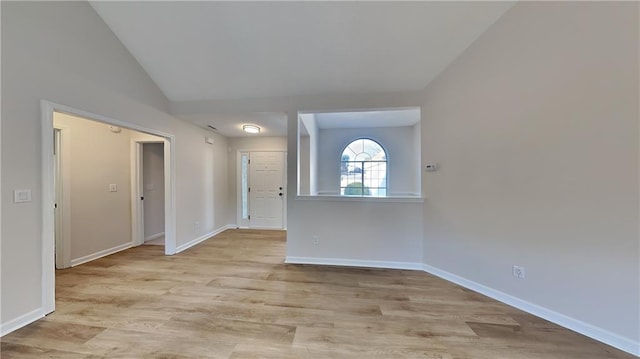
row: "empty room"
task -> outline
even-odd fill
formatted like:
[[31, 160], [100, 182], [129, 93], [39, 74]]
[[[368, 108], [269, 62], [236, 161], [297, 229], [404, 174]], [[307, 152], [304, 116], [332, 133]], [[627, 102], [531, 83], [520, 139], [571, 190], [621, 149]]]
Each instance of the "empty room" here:
[[438, 358], [442, 359], [547, 358], [613, 359], [640, 357], [640, 6], [639, 2], [419, 1], [359, 2], [1, 1], [0, 237], [0, 358]]

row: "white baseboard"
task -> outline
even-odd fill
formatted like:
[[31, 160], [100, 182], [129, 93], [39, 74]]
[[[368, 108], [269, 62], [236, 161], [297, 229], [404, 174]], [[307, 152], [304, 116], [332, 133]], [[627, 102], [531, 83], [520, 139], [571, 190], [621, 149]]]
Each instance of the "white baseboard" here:
[[144, 242], [145, 242], [151, 241], [162, 237], [166, 234], [163, 232], [161, 232], [144, 238]]
[[494, 289], [464, 278], [443, 270], [425, 264], [421, 268], [426, 272], [469, 289], [477, 292], [531, 314], [542, 318], [601, 342], [636, 356], [640, 356], [640, 342], [627, 338], [568, 316], [529, 302]]
[[134, 246], [133, 242], [129, 242], [107, 249], [85, 256], [76, 259], [72, 259], [70, 263], [72, 267], [94, 260], [100, 258], [116, 253], [120, 251], [128, 249]]
[[226, 225], [213, 231], [188, 242], [177, 247], [175, 254], [179, 253], [204, 241], [228, 229], [234, 229], [237, 227], [234, 225]]
[[406, 262], [381, 261], [359, 260], [335, 258], [298, 257], [296, 256], [287, 256], [285, 259], [285, 263], [290, 264], [305, 264], [324, 265], [339, 266], [362, 267], [395, 269], [416, 270], [422, 270], [422, 263]]
[[291, 264], [306, 264], [363, 267], [414, 270], [421, 270], [479, 293], [544, 319], [631, 354], [640, 357], [640, 342], [619, 335], [579, 320], [510, 295], [443, 270], [422, 263], [379, 261], [357, 260], [347, 259], [286, 256], [285, 263]]
[[9, 322], [0, 324], [0, 337], [4, 336], [35, 321], [44, 317], [44, 314], [42, 308], [37, 309], [32, 311], [10, 321]]

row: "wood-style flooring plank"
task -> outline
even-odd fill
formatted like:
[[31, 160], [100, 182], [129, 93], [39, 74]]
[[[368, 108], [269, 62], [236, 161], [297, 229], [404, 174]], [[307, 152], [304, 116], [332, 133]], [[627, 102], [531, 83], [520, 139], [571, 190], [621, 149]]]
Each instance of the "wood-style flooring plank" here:
[[630, 355], [446, 281], [419, 271], [284, 264], [286, 233], [282, 231], [228, 230], [178, 255], [165, 257], [162, 246], [140, 246], [69, 269], [56, 271], [56, 311], [47, 317], [0, 338], [0, 358], [103, 358], [338, 359], [364, 358], [427, 359], [632, 359]]

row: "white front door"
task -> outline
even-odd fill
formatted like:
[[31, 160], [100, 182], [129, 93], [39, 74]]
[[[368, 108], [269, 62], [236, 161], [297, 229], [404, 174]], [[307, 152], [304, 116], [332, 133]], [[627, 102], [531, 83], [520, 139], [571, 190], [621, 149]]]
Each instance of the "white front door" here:
[[248, 190], [249, 194], [249, 228], [267, 228], [280, 229], [284, 228], [285, 183], [284, 182], [284, 159], [285, 157], [283, 152], [250, 152], [249, 160], [249, 186]]

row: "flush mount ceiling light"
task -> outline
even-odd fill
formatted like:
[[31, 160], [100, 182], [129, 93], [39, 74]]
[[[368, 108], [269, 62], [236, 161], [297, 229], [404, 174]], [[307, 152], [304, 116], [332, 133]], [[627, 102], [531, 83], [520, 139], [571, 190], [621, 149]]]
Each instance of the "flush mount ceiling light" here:
[[260, 131], [260, 127], [253, 125], [243, 125], [243, 131], [248, 133], [255, 134], [259, 133]]

